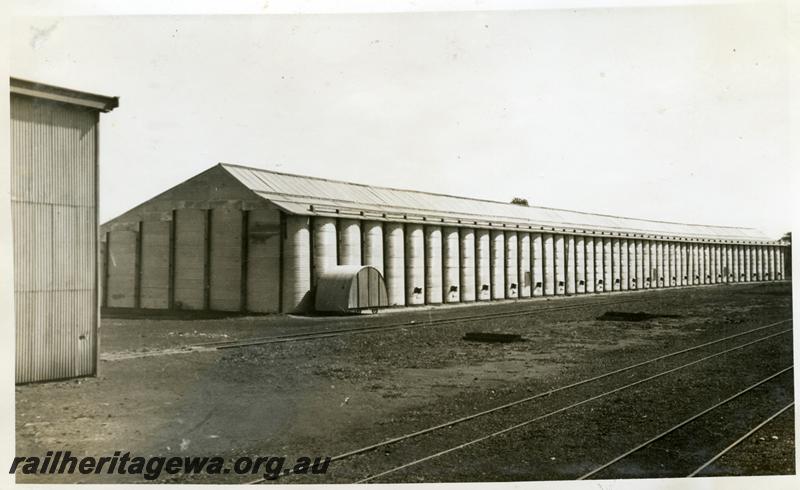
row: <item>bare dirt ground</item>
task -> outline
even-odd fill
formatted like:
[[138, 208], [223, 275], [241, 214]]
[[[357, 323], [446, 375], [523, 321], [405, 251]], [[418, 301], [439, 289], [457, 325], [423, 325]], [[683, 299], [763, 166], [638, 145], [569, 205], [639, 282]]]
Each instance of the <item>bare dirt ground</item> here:
[[[116, 450], [142, 456], [260, 456], [333, 455], [666, 353], [791, 317], [791, 287], [789, 283], [721, 286], [640, 292], [603, 297], [593, 295], [513, 303], [390, 311], [361, 317], [301, 318], [282, 316], [220, 318], [207, 320], [104, 318], [102, 324], [100, 373], [96, 378], [20, 386], [16, 388], [16, 446], [18, 455], [42, 455], [49, 450], [69, 450], [75, 455], [112, 455]], [[505, 463], [464, 470], [463, 460], [402, 474], [396, 481], [496, 480], [574, 478], [583, 466], [551, 471], [532, 471], [519, 456], [536, 448], [500, 444], [479, 456], [489, 462], [494, 454]], [[785, 474], [794, 472], [793, 425], [783, 417], [764, 429], [771, 437], [754, 440], [752, 452], [733, 451], [707, 474]], [[412, 321], [417, 325], [401, 330], [207, 352], [180, 353], [185, 346], [209, 341]], [[611, 433], [627, 420], [610, 404], [604, 417], [550, 424], [560, 429], [547, 444], [575, 449], [599, 443], [588, 434]], [[702, 390], [714, 386], [735, 387], [744, 368], [764, 365], [777, 348], [735, 357], [732, 365], [717, 364], [712, 384], [700, 370], [686, 385]], [[557, 305], [580, 305], [570, 310], [532, 312], [527, 316], [426, 327], [426, 320], [489, 311]], [[680, 384], [649, 389], [639, 410], [644, 417], [660, 406], [690, 410], [678, 398], [684, 387]], [[114, 475], [17, 476], [20, 482], [141, 482], [141, 477]], [[159, 481], [196, 482], [247, 482], [261, 476], [228, 474], [210, 476], [162, 475]], [[468, 342], [461, 338], [470, 331], [519, 334], [527, 341], [507, 344]], [[608, 310], [668, 315], [638, 322], [596, 320]], [[592, 305], [588, 302], [619, 297], [637, 300], [614, 306]], [[781, 362], [791, 358], [791, 335], [784, 337]], [[368, 466], [349, 468], [348, 477], [370, 473]], [[302, 483], [339, 481], [332, 476], [318, 475]], [[131, 353], [159, 354], [132, 358]]]

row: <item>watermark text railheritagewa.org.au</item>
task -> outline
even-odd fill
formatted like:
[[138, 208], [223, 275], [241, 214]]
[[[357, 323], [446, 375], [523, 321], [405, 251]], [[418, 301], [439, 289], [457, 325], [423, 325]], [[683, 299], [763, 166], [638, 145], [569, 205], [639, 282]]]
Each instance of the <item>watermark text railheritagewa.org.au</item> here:
[[318, 457], [302, 456], [291, 462], [284, 457], [274, 456], [240, 457], [227, 464], [225, 458], [218, 456], [174, 456], [170, 457], [154, 456], [131, 456], [129, 452], [115, 451], [112, 456], [95, 457], [91, 456], [74, 457], [70, 451], [47, 451], [43, 457], [35, 456], [16, 456], [12, 462], [9, 473], [36, 474], [81, 474], [85, 475], [98, 474], [140, 475], [146, 480], [156, 480], [163, 474], [198, 474], [217, 475], [226, 474], [249, 475], [260, 475], [267, 479], [276, 479], [283, 474], [323, 474], [327, 472], [331, 457]]

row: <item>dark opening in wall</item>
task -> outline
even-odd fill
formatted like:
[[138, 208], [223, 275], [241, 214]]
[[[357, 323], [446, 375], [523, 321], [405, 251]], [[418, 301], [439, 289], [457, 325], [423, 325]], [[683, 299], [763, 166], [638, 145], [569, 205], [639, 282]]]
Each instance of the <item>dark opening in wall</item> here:
[[517, 284], [515, 283], [511, 283], [510, 285], [510, 289], [512, 290], [516, 290], [517, 288]]
[[536, 289], [540, 289], [542, 287], [542, 283], [540, 282], [536, 282], [534, 288]]
[[558, 284], [559, 287], [563, 287], [564, 286], [564, 282], [563, 281], [559, 281]]
[[415, 287], [413, 290], [413, 294], [421, 294], [422, 292], [422, 288], [418, 287]]
[[481, 287], [481, 291], [489, 291], [489, 285], [485, 284], [484, 283]]
[[616, 283], [614, 284], [620, 284], [620, 279], [616, 278], [614, 282]]
[[603, 284], [603, 280], [601, 279], [597, 281], [597, 284], [602, 286]]
[[451, 285], [449, 289], [449, 292], [458, 292], [458, 286], [454, 285]]
[[578, 284], [581, 286], [582, 286], [586, 283], [582, 280], [580, 280]]

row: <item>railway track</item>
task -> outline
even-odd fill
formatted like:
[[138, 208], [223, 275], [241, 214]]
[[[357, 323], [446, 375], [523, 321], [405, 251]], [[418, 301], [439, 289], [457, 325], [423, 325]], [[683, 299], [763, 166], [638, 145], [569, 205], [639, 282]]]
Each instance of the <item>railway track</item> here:
[[[241, 339], [237, 340], [219, 341], [196, 344], [189, 347], [199, 350], [206, 350], [213, 349], [218, 350], [269, 344], [310, 340], [347, 335], [366, 334], [390, 331], [410, 328], [433, 327], [463, 322], [467, 322], [526, 316], [534, 313], [560, 311], [596, 306], [608, 306], [652, 300], [656, 298], [629, 297], [622, 299], [582, 302], [575, 304], [543, 306], [539, 305], [511, 311], [492, 312], [441, 318], [422, 321], [409, 321], [378, 325], [338, 329], [331, 329], [302, 333], [298, 333]], [[657, 299], [663, 301], [663, 296]]]
[[420, 321], [413, 320], [379, 325], [345, 328], [335, 328], [306, 332], [208, 342], [155, 350], [134, 352], [113, 352], [101, 354], [101, 361], [118, 361], [139, 358], [213, 351], [271, 344], [288, 343], [352, 335], [367, 334], [422, 327], [435, 327], [457, 323], [524, 316], [540, 312], [562, 311], [595, 306], [607, 306], [646, 301], [653, 298], [628, 297], [622, 299], [582, 302], [575, 304], [542, 306], [542, 305], [509, 311], [492, 312], [431, 319]]
[[739, 438], [724, 448], [711, 458], [687, 475], [687, 477], [693, 477], [697, 476], [723, 456], [739, 445], [744, 442], [785, 412], [794, 407], [795, 403], [794, 401], [791, 402], [768, 417]]
[[[356, 449], [332, 457], [331, 462], [344, 460], [409, 441], [425, 435], [435, 434], [461, 424], [494, 414], [556, 394], [601, 381], [623, 373], [628, 373], [645, 366], [649, 367], [665, 360], [691, 353], [713, 346], [758, 333], [790, 323], [792, 319], [786, 319], [691, 347], [659, 356], [596, 376], [552, 389], [462, 417]], [[787, 328], [749, 341], [690, 361], [635, 381], [589, 396], [534, 417], [511, 425], [459, 444], [367, 476], [358, 480], [359, 483], [372, 481], [396, 472], [465, 448], [486, 440], [505, 434], [608, 396], [634, 387], [729, 353], [790, 333], [793, 329]], [[252, 484], [265, 482], [264, 478], [248, 482]], [[282, 476], [290, 476], [290, 472]]]
[[[752, 393], [758, 388], [777, 379], [792, 370], [793, 366], [789, 365], [740, 391], [680, 422], [629, 450], [579, 477], [578, 481], [596, 477], [607, 479], [622, 476], [619, 472], [610, 474], [609, 470], [631, 459], [639, 453], [651, 447], [656, 443], [665, 441], [669, 444], [668, 438], [676, 439], [682, 433], [696, 433], [702, 425], [703, 419], [708, 417], [711, 413], [719, 411], [732, 402]], [[730, 449], [733, 445], [719, 453], [713, 458], [704, 463], [686, 476], [694, 476]], [[794, 404], [792, 403], [767, 419], [767, 423]], [[642, 466], [641, 462], [635, 462], [637, 471], [641, 471]], [[766, 423], [763, 423], [747, 434], [751, 434]], [[742, 442], [746, 438], [740, 438], [734, 445]], [[663, 446], [660, 451], [664, 451]]]

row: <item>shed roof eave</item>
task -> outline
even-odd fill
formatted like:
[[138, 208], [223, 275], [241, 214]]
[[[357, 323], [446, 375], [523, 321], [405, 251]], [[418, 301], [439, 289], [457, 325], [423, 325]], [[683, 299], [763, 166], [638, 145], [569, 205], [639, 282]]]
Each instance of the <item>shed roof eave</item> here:
[[379, 209], [371, 206], [342, 205], [334, 202], [328, 203], [281, 199], [282, 196], [272, 195], [256, 191], [257, 194], [287, 214], [299, 216], [314, 216], [389, 221], [414, 222], [427, 219], [433, 224], [439, 224], [451, 226], [467, 226], [507, 228], [511, 230], [551, 233], [562, 231], [568, 233], [587, 234], [591, 236], [615, 236], [634, 239], [656, 239], [699, 240], [717, 242], [750, 242], [763, 243], [772, 242], [765, 236], [743, 236], [739, 235], [719, 236], [705, 235], [701, 233], [667, 234], [651, 230], [593, 226], [577, 223], [537, 222], [501, 216], [471, 215], [419, 209], [410, 210], [397, 207]]
[[11, 77], [10, 80], [10, 90], [11, 94], [32, 97], [67, 104], [83, 107], [103, 112], [109, 112], [119, 106], [119, 97], [113, 97], [75, 90], [27, 80], [20, 79]]

